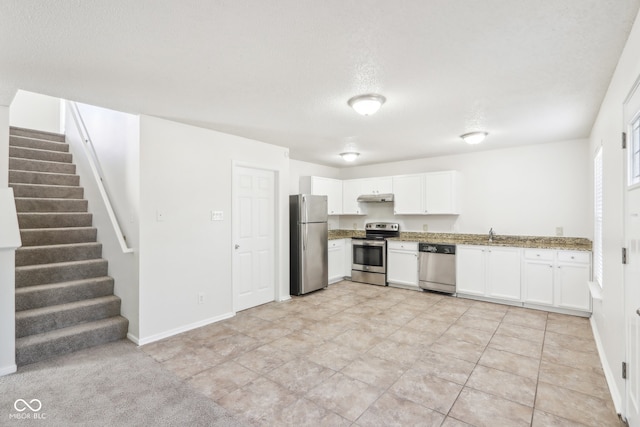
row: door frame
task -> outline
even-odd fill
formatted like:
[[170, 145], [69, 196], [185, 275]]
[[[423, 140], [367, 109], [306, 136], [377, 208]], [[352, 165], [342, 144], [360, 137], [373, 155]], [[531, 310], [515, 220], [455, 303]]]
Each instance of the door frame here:
[[[640, 182], [629, 186], [629, 169], [631, 133], [631, 125], [640, 115], [640, 103], [638, 97], [640, 97], [640, 76], [639, 74], [624, 100], [622, 106], [622, 130], [626, 133], [627, 137], [625, 149], [623, 151], [623, 169], [622, 167], [623, 178], [623, 243], [625, 248], [629, 251], [628, 218], [629, 210], [629, 202], [628, 191], [640, 191]], [[630, 326], [628, 320], [628, 316], [636, 313], [628, 313], [628, 307], [627, 298], [629, 286], [632, 286], [628, 278], [628, 265], [623, 265], [623, 317], [625, 325], [624, 330], [624, 341], [625, 345], [624, 354], [624, 360], [628, 365], [631, 361]], [[629, 406], [630, 402], [631, 384], [630, 378], [627, 377], [624, 381], [624, 394], [622, 407], [624, 419], [628, 419], [631, 409]], [[633, 109], [628, 116], [627, 106], [633, 99], [636, 105], [631, 105]], [[635, 366], [630, 369], [639, 369], [640, 367]], [[629, 253], [627, 257], [632, 256]]]
[[235, 316], [237, 312], [236, 307], [236, 280], [234, 268], [236, 262], [235, 257], [234, 243], [236, 240], [236, 231], [235, 222], [237, 221], [236, 212], [236, 169], [240, 167], [271, 172], [274, 174], [273, 208], [274, 221], [273, 225], [274, 237], [274, 255], [273, 259], [274, 283], [274, 301], [282, 301], [289, 298], [282, 297], [281, 283], [283, 276], [281, 266], [282, 258], [281, 260], [282, 247], [281, 236], [283, 231], [281, 225], [281, 213], [280, 203], [281, 193], [280, 189], [281, 175], [279, 170], [244, 161], [232, 160], [231, 175], [231, 239], [229, 249], [231, 251], [232, 269], [231, 273], [232, 283], [232, 310]]

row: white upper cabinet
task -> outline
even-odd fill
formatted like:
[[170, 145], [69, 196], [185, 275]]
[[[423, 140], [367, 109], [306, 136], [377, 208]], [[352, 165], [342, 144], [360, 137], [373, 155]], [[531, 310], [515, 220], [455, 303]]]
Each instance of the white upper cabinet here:
[[302, 193], [316, 195], [326, 195], [328, 199], [328, 215], [338, 215], [342, 214], [343, 191], [342, 186], [342, 181], [335, 179], [311, 176], [300, 177], [300, 192]]
[[393, 186], [391, 177], [378, 177], [376, 178], [371, 178], [361, 179], [361, 186], [362, 194], [386, 194], [393, 193]]
[[459, 213], [457, 203], [457, 171], [445, 171], [443, 172], [435, 172], [425, 174], [425, 210], [427, 214], [455, 214]]
[[343, 180], [343, 214], [348, 215], [362, 215], [366, 213], [366, 211], [363, 205], [357, 202], [358, 196], [364, 194], [362, 190], [362, 179]]
[[424, 174], [417, 175], [393, 176], [394, 204], [394, 214], [425, 214], [425, 193], [424, 188], [425, 180]]
[[421, 174], [397, 176], [393, 176], [394, 209], [394, 213], [399, 215], [404, 214], [414, 215], [418, 214], [422, 215], [427, 214], [458, 214], [457, 199], [457, 171], [444, 171]]

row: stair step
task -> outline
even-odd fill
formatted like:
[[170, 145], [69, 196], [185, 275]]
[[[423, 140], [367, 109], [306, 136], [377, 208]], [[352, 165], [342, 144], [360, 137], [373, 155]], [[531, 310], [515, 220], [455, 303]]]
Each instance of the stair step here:
[[25, 184], [61, 185], [66, 186], [79, 186], [80, 179], [78, 175], [57, 173], [41, 172], [31, 171], [9, 170], [9, 183], [16, 184], [24, 183]]
[[80, 199], [32, 198], [27, 198], [15, 197], [15, 201], [16, 211], [19, 213], [44, 212], [88, 212], [88, 200]]
[[21, 229], [20, 232], [23, 247], [28, 246], [35, 246], [52, 245], [72, 243], [96, 242], [97, 236], [97, 229], [93, 227], [72, 227], [70, 228], [31, 229]]
[[53, 185], [34, 184], [12, 183], [8, 185], [13, 188], [15, 197], [34, 198], [55, 198], [78, 199], [82, 199], [84, 195], [84, 191], [83, 187], [75, 186]]
[[9, 169], [14, 170], [46, 172], [68, 174], [76, 174], [76, 166], [72, 163], [66, 163], [37, 160], [26, 159], [11, 157], [9, 157]]
[[69, 145], [64, 142], [57, 142], [45, 139], [13, 135], [10, 135], [9, 145], [15, 147], [20, 147], [53, 151], [64, 152], [69, 152]]
[[90, 278], [104, 276], [108, 275], [108, 262], [103, 259], [95, 259], [91, 260], [73, 261], [59, 263], [41, 264], [17, 267], [15, 269], [15, 288], [63, 282]]
[[112, 295], [114, 287], [114, 279], [107, 276], [43, 285], [33, 286], [21, 288], [17, 288], [15, 292], [15, 298], [16, 312], [55, 305], [59, 305], [87, 299], [96, 298]]
[[75, 227], [90, 227], [92, 224], [92, 214], [88, 213], [66, 212], [62, 213], [40, 212], [34, 213], [18, 213], [18, 219], [19, 225], [21, 229], [52, 228]]
[[43, 139], [52, 141], [63, 142], [65, 141], [65, 135], [63, 134], [43, 131], [11, 126], [10, 129], [10, 135], [27, 137], [32, 138]]
[[56, 151], [10, 146], [9, 149], [9, 155], [10, 157], [34, 160], [37, 160], [66, 163], [72, 163], [72, 154]]
[[22, 247], [16, 250], [15, 257], [15, 263], [16, 267], [31, 265], [47, 264], [94, 259], [100, 259], [102, 255], [102, 243], [80, 243], [56, 245], [38, 246]]
[[16, 339], [16, 363], [20, 366], [36, 362], [60, 355], [125, 338], [128, 330], [128, 320], [120, 316], [115, 316], [110, 318], [81, 324], [40, 334]]
[[20, 338], [38, 334], [79, 324], [108, 318], [119, 315], [121, 302], [119, 298], [113, 295], [108, 296], [84, 300], [74, 302], [55, 306], [51, 306], [17, 312], [15, 320], [16, 330], [16, 338]]

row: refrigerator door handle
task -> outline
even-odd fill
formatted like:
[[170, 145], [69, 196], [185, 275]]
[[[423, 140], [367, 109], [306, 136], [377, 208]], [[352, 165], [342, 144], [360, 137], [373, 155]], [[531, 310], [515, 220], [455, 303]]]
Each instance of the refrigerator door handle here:
[[306, 226], [304, 227], [303, 242], [303, 248], [306, 252], [307, 246], [307, 241], [308, 227]]
[[307, 223], [308, 214], [307, 210], [306, 201], [306, 197], [302, 196], [302, 200], [301, 209], [302, 213], [301, 218], [303, 223]]

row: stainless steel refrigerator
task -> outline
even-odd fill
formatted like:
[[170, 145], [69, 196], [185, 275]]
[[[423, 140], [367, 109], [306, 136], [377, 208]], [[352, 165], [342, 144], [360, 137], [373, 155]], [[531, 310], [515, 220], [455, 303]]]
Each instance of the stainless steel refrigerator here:
[[302, 295], [328, 286], [328, 251], [327, 196], [320, 196], [304, 194], [290, 196], [290, 294], [295, 295]]

